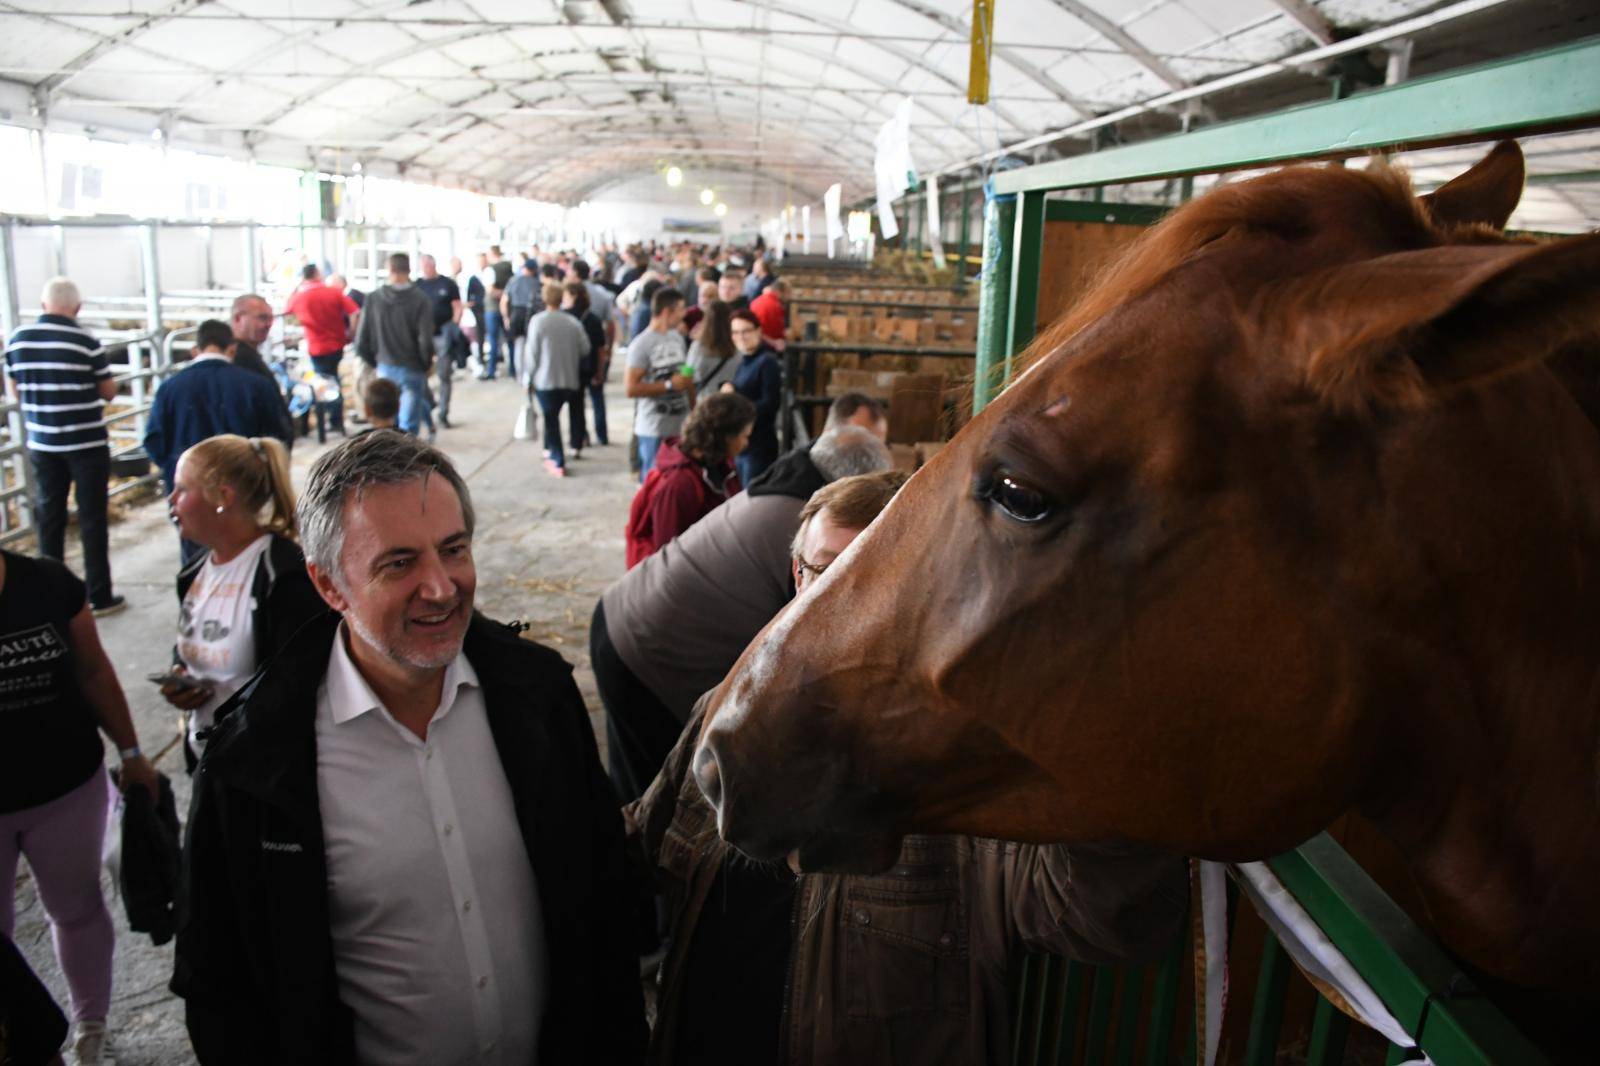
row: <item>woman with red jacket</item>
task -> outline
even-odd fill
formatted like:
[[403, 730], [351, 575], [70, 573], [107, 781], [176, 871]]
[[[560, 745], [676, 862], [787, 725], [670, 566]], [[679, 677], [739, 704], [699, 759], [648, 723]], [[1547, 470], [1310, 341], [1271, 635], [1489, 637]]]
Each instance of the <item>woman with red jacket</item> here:
[[633, 500], [626, 530], [627, 565], [629, 569], [662, 547], [742, 488], [733, 461], [748, 443], [756, 417], [755, 407], [740, 394], [725, 391], [706, 398], [689, 416], [681, 438], [670, 438], [662, 443], [655, 464]]

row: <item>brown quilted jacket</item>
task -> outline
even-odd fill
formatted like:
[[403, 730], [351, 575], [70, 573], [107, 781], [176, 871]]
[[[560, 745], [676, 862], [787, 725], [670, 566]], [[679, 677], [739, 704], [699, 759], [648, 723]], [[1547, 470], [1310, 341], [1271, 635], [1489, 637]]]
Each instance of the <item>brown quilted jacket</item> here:
[[[808, 874], [797, 881], [794, 931], [779, 1060], [785, 1066], [1002, 1065], [1010, 1060], [1008, 969], [1021, 952], [1047, 952], [1097, 962], [1150, 959], [1171, 945], [1186, 910], [1187, 870], [1179, 858], [1130, 848], [1041, 846], [962, 836], [907, 837], [897, 864], [879, 876]], [[651, 866], [668, 903], [670, 947], [661, 968], [658, 1007], [649, 1062], [677, 1066], [674, 1050], [685, 951], [727, 850], [689, 768], [703, 713], [698, 706], [661, 773], [643, 797], [624, 811], [631, 842]]]

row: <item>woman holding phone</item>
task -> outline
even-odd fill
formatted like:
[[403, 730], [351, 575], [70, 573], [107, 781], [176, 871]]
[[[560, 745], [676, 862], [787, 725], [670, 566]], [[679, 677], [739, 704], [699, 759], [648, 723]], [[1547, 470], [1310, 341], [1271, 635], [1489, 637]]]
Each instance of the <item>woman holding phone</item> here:
[[19, 857], [26, 857], [51, 927], [54, 949], [66, 979], [74, 1028], [71, 1044], [75, 1061], [98, 1062], [112, 995], [114, 927], [100, 888], [101, 850], [107, 824], [109, 783], [100, 731], [114, 742], [120, 755], [123, 788], [144, 787], [156, 796], [156, 771], [142, 752], [121, 685], [100, 641], [84, 583], [57, 561], [0, 550], [0, 881], [7, 895], [0, 899], [0, 938], [14, 934], [13, 888]]
[[168, 507], [182, 537], [205, 550], [180, 571], [177, 580], [180, 614], [173, 675], [164, 680], [161, 693], [175, 706], [190, 713], [185, 762], [193, 772], [218, 709], [311, 618], [327, 609], [306, 574], [303, 554], [295, 541], [294, 496], [289, 474], [287, 450], [277, 439], [218, 435], [193, 446], [179, 458]]

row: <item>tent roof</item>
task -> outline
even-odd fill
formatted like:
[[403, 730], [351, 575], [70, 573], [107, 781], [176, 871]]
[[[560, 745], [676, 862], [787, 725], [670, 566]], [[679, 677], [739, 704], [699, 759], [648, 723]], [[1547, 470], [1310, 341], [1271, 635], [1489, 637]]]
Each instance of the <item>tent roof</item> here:
[[[147, 136], [158, 127], [171, 144], [250, 155], [265, 162], [340, 171], [361, 160], [369, 171], [570, 203], [672, 164], [730, 174], [808, 201], [839, 180], [848, 202], [871, 194], [874, 134], [905, 94], [914, 100], [910, 144], [920, 170], [944, 170], [1078, 122], [1294, 55], [1356, 33], [1418, 19], [1410, 69], [1417, 75], [1600, 31], [1600, 14], [1581, 0], [1478, 0], [1473, 4], [1398, 0], [996, 0], [991, 105], [967, 104], [971, 0], [339, 0], [13, 0], [0, 11], [0, 106], [11, 107], [12, 119]], [[1188, 105], [1188, 122], [1227, 118], [1326, 96], [1331, 72], [1382, 80], [1382, 52], [1365, 51], [1309, 69], [1290, 69], [1248, 87], [1201, 96]], [[1087, 136], [1045, 142], [1028, 151], [1029, 160], [1091, 149], [1098, 142], [1168, 133], [1186, 120], [1181, 108], [1152, 110]], [[1551, 192], [1551, 211], [1593, 212], [1593, 197], [1578, 201]]]

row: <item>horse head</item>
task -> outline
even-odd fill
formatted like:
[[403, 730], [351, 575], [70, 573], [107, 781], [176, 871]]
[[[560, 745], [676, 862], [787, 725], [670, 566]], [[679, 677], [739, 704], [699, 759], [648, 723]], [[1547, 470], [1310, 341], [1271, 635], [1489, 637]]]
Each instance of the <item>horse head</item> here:
[[[1546, 360], [1589, 344], [1600, 326], [1600, 234], [1532, 244], [1499, 233], [1521, 193], [1522, 155], [1509, 143], [1430, 197], [1418, 199], [1400, 170], [1299, 166], [1217, 188], [1157, 224], [1074, 310], [1037, 340], [1031, 366], [927, 465], [833, 567], [757, 637], [711, 699], [695, 768], [728, 840], [763, 858], [795, 850], [804, 865], [856, 870], [888, 863], [903, 832], [953, 832], [1035, 841], [1133, 841], [1209, 858], [1254, 860], [1300, 843], [1352, 807], [1369, 815], [1403, 850], [1437, 924], [1454, 946], [1492, 971], [1527, 977], [1532, 907], [1547, 918], [1600, 887], [1596, 754], [1600, 588], [1600, 434]], [[1589, 986], [1599, 990], [1600, 924], [1581, 919]], [[1569, 922], [1544, 953], [1577, 950]]]

